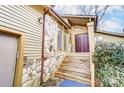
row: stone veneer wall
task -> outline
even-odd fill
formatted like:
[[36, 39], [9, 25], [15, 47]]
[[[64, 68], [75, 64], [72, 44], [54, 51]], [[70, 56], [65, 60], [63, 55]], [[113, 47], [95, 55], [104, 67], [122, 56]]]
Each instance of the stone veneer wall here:
[[[41, 70], [41, 59], [37, 59], [35, 60], [26, 60], [28, 64], [25, 65], [23, 69], [22, 86], [25, 87], [35, 87], [39, 86], [40, 82]], [[52, 77], [52, 75], [54, 72], [57, 67], [58, 69], [59, 64], [61, 63], [64, 58], [64, 53], [59, 53], [54, 55], [52, 56], [54, 57], [51, 57], [46, 60], [44, 64], [44, 81], [45, 81]]]
[[[41, 70], [41, 59], [37, 59], [35, 60], [26, 60], [28, 64], [25, 65], [23, 69], [22, 86], [25, 87], [35, 87], [39, 86], [40, 82]], [[59, 53], [54, 55], [52, 56], [54, 57], [51, 57], [45, 61], [44, 66], [44, 81], [45, 81], [50, 78], [51, 78], [53, 73], [55, 72], [53, 72], [57, 67], [58, 69], [59, 64], [61, 63], [64, 58], [64, 53]]]
[[44, 48], [45, 59], [46, 59], [44, 63], [44, 81], [45, 81], [52, 77], [52, 75], [56, 69], [57, 69], [59, 64], [61, 63], [64, 58], [64, 53], [60, 52], [57, 51], [57, 35], [58, 31], [62, 30], [63, 29], [59, 28], [57, 21], [52, 17], [48, 15], [46, 15], [45, 24], [45, 50]]
[[41, 59], [38, 59], [34, 60], [24, 60], [28, 62], [24, 62], [29, 64], [25, 64], [24, 67], [23, 71], [22, 84], [23, 87], [28, 87], [33, 86], [31, 87], [35, 86], [34, 87], [39, 85], [40, 83], [41, 68]]
[[64, 53], [59, 53], [53, 56], [54, 57], [49, 58], [45, 61], [44, 68], [44, 81], [48, 80], [49, 78], [53, 78], [54, 70], [55, 72], [63, 60], [65, 56]]

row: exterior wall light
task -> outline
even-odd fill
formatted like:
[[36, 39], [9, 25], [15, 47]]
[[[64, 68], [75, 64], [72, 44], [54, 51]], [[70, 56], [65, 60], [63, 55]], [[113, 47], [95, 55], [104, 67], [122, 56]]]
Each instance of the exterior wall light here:
[[38, 20], [38, 22], [42, 24], [43, 22], [43, 17], [40, 17]]

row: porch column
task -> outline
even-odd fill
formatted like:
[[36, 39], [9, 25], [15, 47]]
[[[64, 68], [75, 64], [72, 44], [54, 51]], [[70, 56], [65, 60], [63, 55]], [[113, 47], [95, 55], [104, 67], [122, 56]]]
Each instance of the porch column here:
[[91, 78], [91, 85], [93, 88], [95, 84], [94, 75], [94, 65], [92, 57], [94, 52], [95, 45], [94, 32], [94, 22], [92, 21], [90, 22], [88, 22], [87, 25], [88, 29], [89, 41], [90, 55], [90, 64]]

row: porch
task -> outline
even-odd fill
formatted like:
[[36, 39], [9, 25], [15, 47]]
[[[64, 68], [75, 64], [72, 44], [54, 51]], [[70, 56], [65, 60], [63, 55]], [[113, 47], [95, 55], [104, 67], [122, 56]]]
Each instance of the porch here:
[[[71, 87], [71, 83], [77, 85], [77, 86], [81, 84], [81, 86], [94, 86], [94, 66], [92, 62], [92, 55], [94, 47], [94, 25], [95, 25], [92, 18], [86, 17], [87, 18], [77, 17], [69, 19], [68, 20], [70, 23], [71, 21], [71, 29], [66, 34], [63, 29], [63, 32], [58, 31], [57, 35], [56, 38], [57, 36], [56, 42], [57, 40], [56, 50], [57, 50], [52, 57], [53, 57], [57, 54], [61, 54], [58, 52], [62, 52], [64, 53], [60, 56], [64, 55], [62, 59], [61, 57], [61, 60], [59, 60], [58, 64], [52, 74], [52, 78], [55, 78], [62, 79], [61, 83], [60, 81], [60, 86], [66, 86], [65, 84], [70, 84]], [[65, 34], [68, 36], [65, 39]], [[47, 79], [49, 77], [48, 75]], [[70, 85], [66, 85], [68, 86]]]

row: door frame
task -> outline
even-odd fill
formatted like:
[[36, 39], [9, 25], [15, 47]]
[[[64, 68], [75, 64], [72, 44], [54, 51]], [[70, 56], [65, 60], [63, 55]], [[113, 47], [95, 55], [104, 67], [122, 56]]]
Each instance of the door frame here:
[[22, 78], [23, 68], [23, 64], [24, 50], [24, 34], [21, 32], [17, 31], [4, 27], [0, 26], [0, 32], [2, 32], [4, 34], [12, 36], [17, 37], [17, 50], [18, 58], [16, 58], [15, 72], [14, 75], [13, 85], [14, 87], [18, 87], [22, 86]]
[[[77, 35], [87, 34], [88, 36], [88, 38], [89, 40], [89, 36], [88, 32], [83, 32], [85, 33], [79, 33], [74, 35], [74, 49], [76, 54], [76, 40], [75, 42], [76, 35]], [[90, 51], [90, 44], [88, 40], [89, 47], [89, 51], [88, 54]], [[87, 53], [86, 51], [85, 53]], [[82, 51], [82, 53], [83, 53], [83, 52]]]

